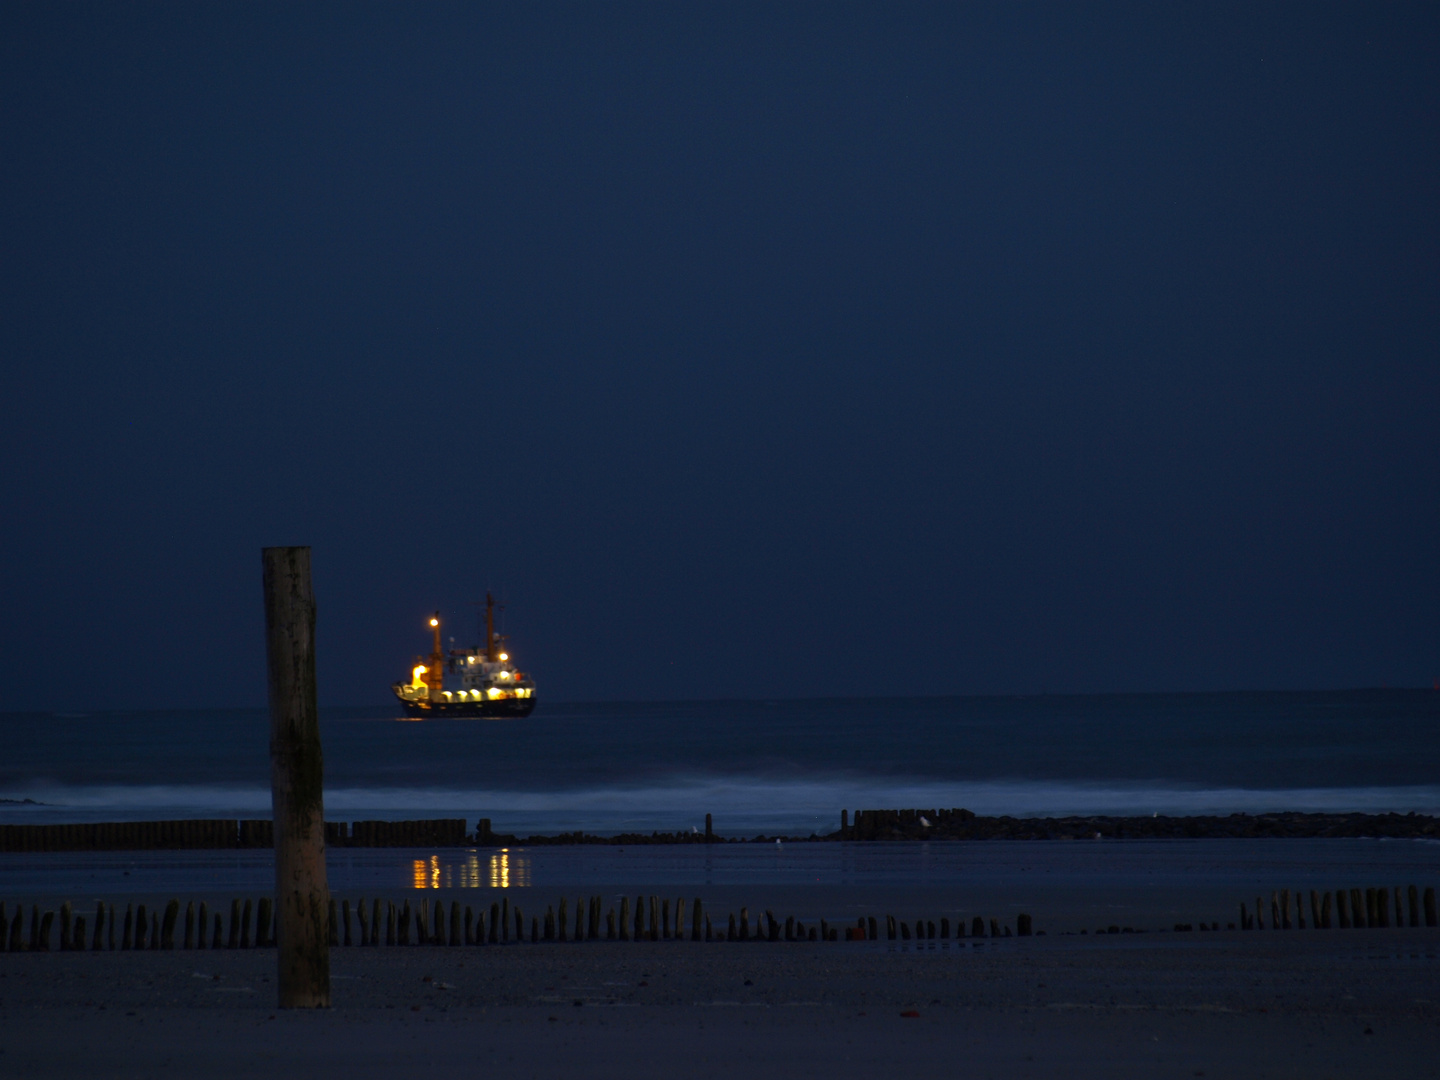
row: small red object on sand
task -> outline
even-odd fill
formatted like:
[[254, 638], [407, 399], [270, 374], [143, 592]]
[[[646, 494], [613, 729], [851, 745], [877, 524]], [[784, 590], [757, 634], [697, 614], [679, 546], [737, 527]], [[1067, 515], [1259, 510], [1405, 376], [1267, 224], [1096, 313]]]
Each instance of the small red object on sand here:
[[920, 1013], [916, 1010], [908, 1010], [900, 1012], [900, 1016], [903, 1018], [920, 1018]]

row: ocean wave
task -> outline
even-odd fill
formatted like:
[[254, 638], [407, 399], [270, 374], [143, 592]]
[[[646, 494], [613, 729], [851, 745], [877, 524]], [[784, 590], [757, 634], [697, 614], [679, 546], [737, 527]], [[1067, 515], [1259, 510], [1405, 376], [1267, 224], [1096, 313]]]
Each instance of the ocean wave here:
[[[1041, 816], [1090, 815], [1186, 815], [1279, 812], [1440, 813], [1440, 786], [1262, 789], [1185, 786], [1159, 782], [1126, 784], [1018, 780], [973, 782], [846, 778], [778, 780], [739, 776], [694, 776], [655, 784], [582, 787], [546, 791], [445, 787], [336, 787], [325, 790], [326, 815], [333, 820], [422, 817], [491, 817], [497, 829], [508, 829], [511, 820], [545, 820], [553, 828], [599, 830], [618, 821], [629, 827], [663, 829], [703, 825], [704, 814], [754, 827], [834, 829], [842, 809], [963, 807], [982, 815]], [[39, 805], [0, 804], [0, 822], [80, 815], [88, 819], [153, 817], [268, 816], [271, 809], [269, 788], [232, 785], [71, 785], [53, 784], [0, 792], [0, 797], [35, 800]]]

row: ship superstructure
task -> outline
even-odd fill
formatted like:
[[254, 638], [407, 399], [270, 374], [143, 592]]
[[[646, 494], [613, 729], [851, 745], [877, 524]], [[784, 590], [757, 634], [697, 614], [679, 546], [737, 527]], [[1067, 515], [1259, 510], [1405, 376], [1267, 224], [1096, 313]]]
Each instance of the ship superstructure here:
[[483, 647], [442, 650], [440, 612], [436, 612], [429, 622], [433, 635], [433, 647], [429, 656], [415, 658], [410, 681], [393, 683], [392, 690], [410, 717], [526, 717], [535, 707], [535, 687], [533, 679], [513, 665], [503, 636], [494, 632], [494, 598], [487, 593], [485, 605], [485, 643]]

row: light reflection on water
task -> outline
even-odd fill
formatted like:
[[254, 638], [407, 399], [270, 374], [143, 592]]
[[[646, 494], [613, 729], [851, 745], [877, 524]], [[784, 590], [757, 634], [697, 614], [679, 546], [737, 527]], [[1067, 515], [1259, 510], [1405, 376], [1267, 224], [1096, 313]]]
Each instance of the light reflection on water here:
[[416, 889], [478, 888], [484, 886], [495, 888], [528, 887], [531, 883], [531, 863], [529, 858], [512, 854], [507, 847], [487, 856], [483, 870], [481, 858], [472, 850], [457, 860], [434, 853], [426, 858], [411, 860], [411, 885]]
[[[1188, 894], [1209, 888], [1228, 898], [1251, 896], [1257, 887], [1326, 888], [1388, 881], [1425, 883], [1440, 878], [1440, 842], [1339, 839], [1158, 841], [746, 844], [686, 845], [603, 845], [454, 849], [339, 848], [326, 852], [330, 890], [364, 892], [393, 889], [627, 887], [635, 883], [713, 889], [746, 886], [840, 886], [899, 890], [996, 888], [1031, 897], [1042, 887], [1068, 893], [1089, 890], [1106, 897], [1173, 888]], [[273, 851], [191, 851], [0, 853], [0, 881], [8, 897], [39, 895], [75, 898], [186, 892], [231, 895], [274, 889]]]

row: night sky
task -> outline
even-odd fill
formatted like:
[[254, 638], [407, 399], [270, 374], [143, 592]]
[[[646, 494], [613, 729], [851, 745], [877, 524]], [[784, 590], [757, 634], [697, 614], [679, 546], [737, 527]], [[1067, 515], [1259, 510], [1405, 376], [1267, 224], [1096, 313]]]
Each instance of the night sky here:
[[766, 4], [5, 4], [0, 9], [0, 505], [4, 514], [0, 710], [263, 705], [265, 700], [260, 547], [312, 544], [318, 597], [322, 704], [384, 704], [442, 608], [457, 640], [474, 640], [474, 601], [495, 590], [517, 658], [550, 700], [706, 698], [1427, 686], [1440, 674], [1440, 8], [1397, 4]]

